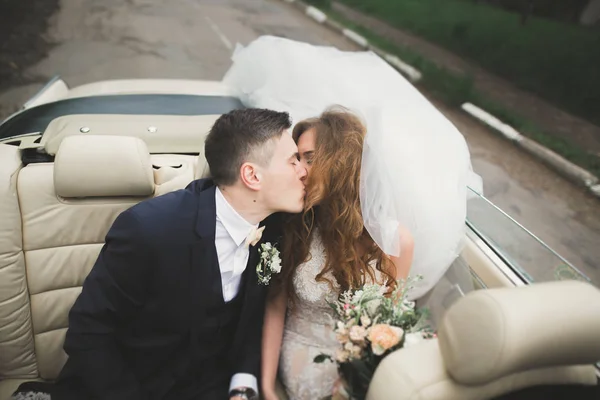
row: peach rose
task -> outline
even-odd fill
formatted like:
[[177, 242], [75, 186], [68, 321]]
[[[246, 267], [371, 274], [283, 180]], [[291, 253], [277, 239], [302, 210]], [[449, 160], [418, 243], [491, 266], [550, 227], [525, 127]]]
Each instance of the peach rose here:
[[399, 343], [404, 333], [400, 327], [396, 327], [385, 324], [377, 324], [372, 326], [369, 331], [368, 338], [371, 343], [372, 350], [375, 355], [380, 355], [393, 347]]

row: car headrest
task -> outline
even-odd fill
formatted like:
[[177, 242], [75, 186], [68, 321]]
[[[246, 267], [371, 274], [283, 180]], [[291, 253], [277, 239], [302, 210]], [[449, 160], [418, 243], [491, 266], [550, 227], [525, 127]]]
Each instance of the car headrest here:
[[154, 194], [154, 183], [152, 165], [147, 147], [143, 140], [135, 137], [100, 135], [102, 136], [91, 135], [87, 136], [70, 136], [64, 138], [55, 158], [54, 165], [54, 183], [56, 195], [67, 198], [94, 197], [147, 196]]
[[522, 287], [479, 290], [470, 293], [456, 302], [445, 314], [441, 322], [438, 333], [440, 348], [448, 374], [459, 383], [470, 385], [480, 385], [509, 374], [536, 368], [564, 365], [577, 365], [592, 364], [600, 360], [600, 290], [587, 283], [576, 281], [561, 281], [548, 283], [538, 283]]

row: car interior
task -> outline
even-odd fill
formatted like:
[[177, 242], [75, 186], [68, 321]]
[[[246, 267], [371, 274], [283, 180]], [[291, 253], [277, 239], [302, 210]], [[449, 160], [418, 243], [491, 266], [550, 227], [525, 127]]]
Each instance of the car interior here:
[[[78, 114], [56, 118], [33, 140], [17, 140], [0, 145], [0, 400], [9, 399], [12, 392], [24, 381], [56, 379], [67, 357], [62, 348], [68, 324], [68, 313], [97, 257], [109, 227], [120, 213], [140, 201], [184, 188], [193, 180], [210, 176], [202, 141], [219, 114], [195, 116], [152, 115]], [[600, 359], [600, 291], [589, 283], [575, 280], [528, 284], [518, 281], [472, 230], [468, 229], [460, 261], [468, 266], [476, 289], [453, 300], [437, 325], [437, 337], [394, 352], [385, 358], [375, 372], [367, 399], [459, 400], [478, 399], [600, 399], [596, 362]], [[48, 155], [39, 159], [29, 156], [31, 152]]]

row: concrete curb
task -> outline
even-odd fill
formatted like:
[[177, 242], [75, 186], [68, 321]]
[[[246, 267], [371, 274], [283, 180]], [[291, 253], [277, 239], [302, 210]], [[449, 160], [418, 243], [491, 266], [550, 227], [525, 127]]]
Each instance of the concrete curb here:
[[[467, 113], [481, 122], [502, 134], [503, 137], [513, 142], [525, 151], [577, 185], [585, 187], [592, 194], [600, 199], [600, 179], [590, 172], [578, 166], [544, 146], [524, 136], [511, 126], [503, 122], [491, 114], [471, 103], [465, 103], [460, 107]], [[384, 59], [393, 67], [413, 82], [419, 81], [422, 77], [422, 73], [393, 54], [388, 53], [370, 44], [367, 39], [355, 32], [346, 28], [341, 24], [328, 18], [324, 12], [313, 6], [308, 5], [300, 0], [283, 0], [284, 2], [292, 4], [303, 11], [310, 17], [319, 23], [343, 35], [357, 44], [374, 52]]]
[[594, 195], [600, 197], [600, 186], [598, 177], [586, 170], [572, 163], [553, 151], [526, 137], [521, 134], [511, 126], [504, 123], [492, 115], [478, 107], [470, 103], [463, 103], [462, 109], [483, 123], [489, 126], [499, 132], [506, 138], [514, 142], [521, 148], [571, 181], [588, 189]]
[[312, 6], [308, 6], [305, 11], [306, 15], [307, 15], [316, 21], [322, 24], [326, 19], [327, 21], [327, 15], [320, 10]]
[[465, 103], [460, 107], [472, 116], [478, 119], [487, 125], [499, 131], [506, 138], [513, 141], [518, 142], [523, 141], [523, 136], [511, 126], [504, 123], [497, 118], [480, 108], [471, 103]]
[[403, 61], [395, 55], [389, 54], [373, 45], [368, 42], [368, 40], [358, 33], [327, 17], [325, 13], [317, 8], [307, 4], [300, 0], [282, 0], [283, 2], [291, 4], [305, 13], [310, 18], [336, 32], [341, 34], [358, 45], [366, 49], [373, 51], [383, 58], [393, 67], [404, 75], [413, 82], [416, 82], [422, 78], [422, 73], [413, 67]]
[[369, 47], [369, 43], [366, 38], [365, 38], [357, 33], [349, 29], [343, 29], [342, 34], [360, 46], [367, 48]]

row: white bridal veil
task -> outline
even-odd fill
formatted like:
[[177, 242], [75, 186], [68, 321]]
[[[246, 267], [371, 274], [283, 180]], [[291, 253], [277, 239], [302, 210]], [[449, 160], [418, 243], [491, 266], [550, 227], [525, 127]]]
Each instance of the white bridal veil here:
[[271, 36], [262, 36], [245, 47], [238, 46], [232, 58], [233, 63], [223, 80], [246, 106], [266, 108], [289, 112], [295, 123], [305, 118], [317, 116], [329, 106], [341, 105], [358, 114], [366, 124], [367, 128], [361, 171], [361, 205], [365, 226], [379, 246], [388, 254], [399, 255], [398, 227], [402, 225], [413, 234], [415, 245], [414, 262], [410, 273], [424, 276], [413, 292], [412, 298], [419, 298], [432, 288], [446, 272], [461, 250], [464, 236], [468, 185], [477, 190], [481, 190], [481, 180], [472, 171], [469, 152], [464, 137], [435, 107], [400, 74], [373, 52], [343, 52], [331, 47], [322, 47]]

